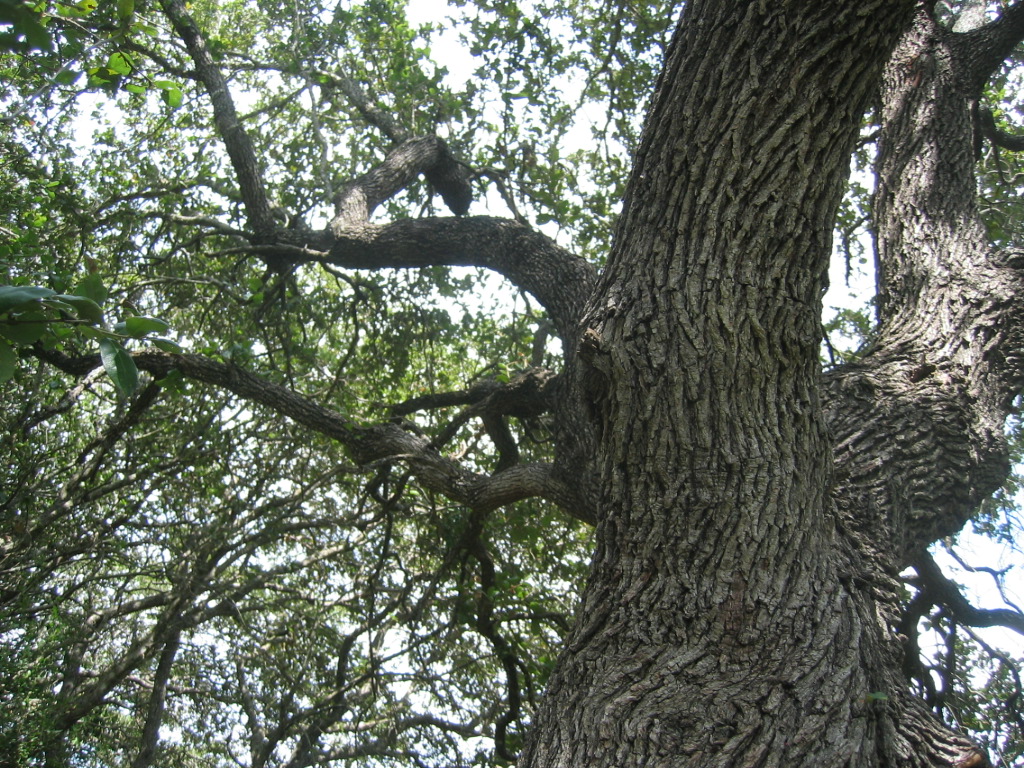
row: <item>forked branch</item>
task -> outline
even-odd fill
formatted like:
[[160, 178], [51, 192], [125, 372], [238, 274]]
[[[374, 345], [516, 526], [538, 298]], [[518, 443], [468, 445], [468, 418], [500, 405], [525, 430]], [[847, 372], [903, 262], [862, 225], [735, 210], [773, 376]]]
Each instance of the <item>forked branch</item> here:
[[[199, 355], [143, 351], [132, 355], [137, 368], [159, 379], [176, 370], [187, 378], [223, 388], [250, 402], [262, 405], [342, 444], [357, 463], [367, 466], [386, 460], [404, 462], [424, 486], [472, 509], [489, 510], [526, 498], [539, 497], [556, 503], [572, 515], [589, 521], [590, 515], [578, 491], [561, 482], [547, 464], [520, 465], [491, 476], [473, 472], [437, 451], [428, 438], [410, 432], [395, 424], [363, 425], [285, 387], [263, 379], [239, 367], [218, 362]], [[102, 365], [98, 355], [71, 357], [58, 352], [35, 348], [32, 354], [73, 376], [83, 376]]]

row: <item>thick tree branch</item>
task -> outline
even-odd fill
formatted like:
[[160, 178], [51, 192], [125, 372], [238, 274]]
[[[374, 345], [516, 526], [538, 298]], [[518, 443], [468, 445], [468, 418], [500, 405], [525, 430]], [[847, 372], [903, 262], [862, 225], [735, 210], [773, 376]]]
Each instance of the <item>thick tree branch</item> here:
[[379, 226], [354, 227], [338, 234], [325, 256], [314, 252], [283, 254], [293, 263], [314, 262], [327, 263], [351, 269], [412, 268], [442, 265], [484, 267], [496, 271], [518, 287], [532, 294], [548, 312], [568, 354], [575, 346], [575, 338], [583, 307], [596, 282], [596, 270], [588, 262], [561, 248], [550, 239], [526, 226], [509, 220], [490, 217], [410, 219]]
[[457, 266], [480, 267], [496, 271], [517, 287], [533, 295], [544, 308], [553, 322], [567, 358], [574, 356], [579, 324], [584, 305], [596, 285], [597, 273], [593, 265], [559, 246], [546, 236], [518, 222], [494, 217], [475, 216], [458, 218], [450, 217], [400, 220], [386, 225], [354, 225], [334, 234], [327, 230], [316, 232], [278, 230], [274, 243], [238, 248], [238, 252], [252, 252], [268, 263], [287, 265], [314, 263], [366, 270]]
[[973, 98], [977, 98], [992, 75], [1000, 68], [1016, 46], [1024, 39], [1024, 2], [1017, 2], [1004, 10], [998, 19], [985, 25], [959, 35], [953, 46], [964, 66], [965, 82], [971, 90]]
[[[365, 224], [373, 209], [423, 173], [457, 216], [467, 212], [472, 194], [467, 169], [456, 160], [444, 142], [436, 137], [411, 138], [374, 109], [359, 87], [344, 77], [332, 76], [332, 80], [359, 109], [399, 145], [375, 168], [345, 185], [335, 200], [335, 217], [324, 232], [284, 231], [277, 226], [265, 189], [254, 147], [237, 114], [223, 74], [216, 65], [200, 30], [187, 12], [183, 0], [161, 0], [165, 12], [195, 62], [197, 76], [209, 93], [219, 134], [225, 143], [239, 182], [255, 244], [264, 246], [261, 255], [270, 266], [317, 261], [353, 268], [417, 267], [441, 264], [489, 267], [538, 298], [552, 317], [569, 355], [575, 345], [575, 334], [583, 304], [595, 284], [594, 268], [523, 225], [484, 217], [458, 222], [425, 220], [400, 222], [382, 228]], [[326, 259], [315, 252], [330, 249]]]
[[956, 584], [945, 576], [929, 554], [923, 553], [914, 561], [913, 566], [921, 580], [921, 589], [932, 603], [944, 605], [959, 623], [976, 628], [1000, 626], [1024, 635], [1024, 614], [1010, 609], [980, 609], [970, 604], [960, 591]]
[[155, 672], [139, 751], [132, 764], [132, 768], [149, 768], [156, 755], [160, 728], [164, 715], [167, 691], [173, 665], [180, 645], [181, 629], [176, 627], [166, 641]]
[[998, 147], [1012, 151], [1024, 151], [1024, 136], [1019, 136], [1000, 130], [996, 125], [992, 111], [986, 108], [980, 108], [978, 114], [979, 126], [983, 136]]
[[1009, 465], [1003, 428], [1012, 400], [1024, 384], [1024, 278], [1018, 253], [993, 251], [977, 207], [973, 108], [963, 89], [966, 66], [949, 48], [960, 39], [940, 26], [920, 7], [915, 22], [895, 51], [883, 77], [880, 144], [873, 214], [877, 245], [880, 324], [873, 347], [856, 362], [829, 372], [822, 383], [827, 416], [835, 443], [836, 497], [848, 527], [871, 552], [883, 555], [871, 568], [901, 570], [936, 539], [956, 533], [977, 509], [977, 505], [1004, 482]]
[[467, 213], [472, 196], [468, 172], [456, 160], [443, 140], [434, 135], [406, 140], [390, 151], [384, 161], [366, 173], [343, 185], [335, 199], [335, 215], [328, 228], [335, 236], [342, 235], [347, 228], [366, 223], [375, 208], [398, 192], [407, 187], [422, 173], [440, 194], [452, 212], [459, 216]]
[[184, 0], [162, 0], [161, 4], [174, 29], [185, 44], [196, 66], [197, 75], [209, 94], [213, 108], [216, 127], [224, 143], [236, 174], [244, 202], [249, 224], [259, 238], [267, 236], [275, 230], [276, 226], [253, 145], [238, 116], [225, 79], [214, 61], [202, 34], [186, 9]]
[[[589, 521], [593, 514], [583, 503], [579, 493], [557, 479], [550, 466], [542, 464], [520, 465], [490, 477], [472, 472], [438, 452], [426, 437], [413, 434], [394, 424], [364, 426], [285, 387], [265, 380], [243, 369], [214, 361], [199, 355], [173, 354], [147, 351], [134, 354], [133, 358], [138, 368], [160, 378], [175, 370], [190, 379], [221, 387], [248, 401], [260, 404], [342, 444], [358, 464], [367, 465], [384, 460], [400, 460], [405, 462], [423, 485], [473, 509], [490, 510], [528, 497], [542, 497], [557, 504], [570, 514]], [[37, 348], [32, 353], [70, 375], [83, 376], [102, 364], [98, 354], [74, 358]]]

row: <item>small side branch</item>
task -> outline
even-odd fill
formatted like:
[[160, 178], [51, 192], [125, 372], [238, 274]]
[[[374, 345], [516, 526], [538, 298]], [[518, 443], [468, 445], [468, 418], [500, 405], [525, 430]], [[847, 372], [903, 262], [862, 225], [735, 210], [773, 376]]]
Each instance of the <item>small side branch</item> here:
[[946, 607], [952, 616], [958, 623], [972, 627], [987, 627], [1000, 626], [1024, 635], [1024, 614], [1010, 609], [980, 609], [970, 604], [960, 591], [956, 584], [946, 577], [941, 571], [929, 554], [923, 553], [912, 563], [921, 581], [921, 587], [933, 604], [940, 604]]
[[519, 719], [522, 699], [519, 676], [519, 659], [512, 644], [501, 634], [498, 621], [495, 617], [495, 605], [493, 596], [497, 590], [496, 570], [495, 565], [485, 542], [483, 528], [476, 528], [467, 539], [467, 550], [478, 562], [480, 569], [480, 587], [477, 598], [475, 627], [478, 633], [489, 641], [503, 669], [506, 681], [507, 699], [507, 711], [498, 717], [495, 723], [494, 741], [496, 754], [502, 760], [514, 762], [517, 756], [510, 752], [508, 744], [508, 728]]
[[997, 127], [993, 113], [989, 109], [981, 108], [978, 112], [979, 126], [982, 136], [997, 147], [1011, 151], [1024, 151], [1024, 136], [1015, 135], [1001, 130]]

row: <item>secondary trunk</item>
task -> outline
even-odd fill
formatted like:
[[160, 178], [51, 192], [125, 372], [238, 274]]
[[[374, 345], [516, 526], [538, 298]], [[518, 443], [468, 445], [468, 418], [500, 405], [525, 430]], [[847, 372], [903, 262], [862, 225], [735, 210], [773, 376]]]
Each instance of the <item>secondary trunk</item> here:
[[965, 765], [979, 756], [967, 742], [944, 731], [903, 694], [899, 641], [890, 627], [895, 596], [891, 576], [873, 571], [859, 540], [847, 532], [831, 493], [833, 457], [819, 396], [820, 299], [830, 250], [830, 231], [861, 116], [914, 3], [885, 1], [852, 4], [820, 3], [690, 2], [672, 43], [634, 170], [615, 248], [585, 321], [576, 373], [598, 431], [602, 495], [596, 554], [577, 624], [562, 655], [520, 766], [530, 766]]

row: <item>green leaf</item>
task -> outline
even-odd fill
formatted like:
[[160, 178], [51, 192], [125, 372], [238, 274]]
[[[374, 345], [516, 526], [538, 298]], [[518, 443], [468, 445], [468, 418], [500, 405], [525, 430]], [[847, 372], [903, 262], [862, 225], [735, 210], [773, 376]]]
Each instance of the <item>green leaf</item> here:
[[152, 333], [166, 333], [170, 328], [169, 324], [160, 319], [146, 316], [131, 316], [113, 326], [115, 331], [134, 338], [142, 338]]
[[60, 294], [51, 298], [59, 300], [67, 304], [72, 306], [75, 312], [80, 319], [93, 323], [101, 323], [103, 320], [103, 313], [101, 307], [92, 299], [85, 296]]
[[107, 300], [108, 292], [99, 275], [95, 273], [90, 273], [75, 287], [74, 294], [80, 296], [90, 299], [98, 305], [102, 305]]
[[28, 345], [34, 343], [43, 337], [49, 327], [46, 316], [40, 311], [19, 312], [16, 317], [5, 321], [0, 321], [0, 335], [18, 345]]
[[[41, 14], [30, 4], [13, 0], [3, 0], [0, 4], [0, 23], [9, 24], [13, 26], [13, 34], [5, 34], [0, 37], [0, 48], [16, 51], [24, 50], [24, 48], [48, 51], [52, 50], [52, 40], [41, 20]], [[25, 37], [25, 43], [20, 42], [21, 37]]]
[[110, 55], [107, 61], [106, 68], [111, 72], [118, 75], [129, 75], [133, 71], [134, 66], [129, 56], [122, 51], [116, 51]]
[[172, 353], [182, 353], [183, 351], [182, 347], [177, 343], [165, 338], [155, 337], [149, 340], [161, 351]]
[[13, 347], [6, 342], [0, 340], [0, 384], [10, 379], [14, 374], [17, 362], [17, 356]]
[[74, 307], [63, 301], [61, 301], [57, 295], [49, 297], [46, 297], [40, 300], [41, 305], [49, 309], [53, 309], [69, 313], [74, 313]]
[[183, 95], [181, 91], [177, 89], [172, 90], [165, 90], [163, 93], [163, 97], [166, 104], [173, 109], [179, 108], [183, 100]]
[[15, 309], [24, 308], [38, 301], [39, 299], [55, 295], [54, 290], [38, 286], [0, 286], [0, 315]]
[[132, 358], [122, 346], [109, 339], [99, 339], [99, 346], [101, 359], [104, 369], [121, 395], [127, 397], [134, 393], [138, 385], [138, 370]]
[[125, 27], [129, 25], [134, 14], [135, 8], [135, 4], [134, 0], [117, 0], [117, 15], [121, 26]]
[[82, 72], [68, 70], [64, 70], [55, 75], [55, 81], [62, 85], [68, 86], [74, 84], [81, 76]]
[[183, 100], [183, 93], [178, 85], [171, 81], [155, 81], [154, 85], [162, 90], [161, 97], [166, 104], [173, 109], [179, 108]]
[[93, 339], [103, 339], [101, 338], [117, 339], [121, 338], [122, 334], [117, 334], [98, 326], [82, 326], [79, 331], [83, 337]]

